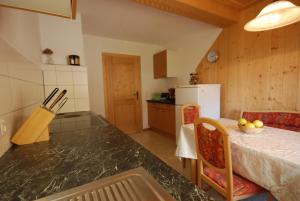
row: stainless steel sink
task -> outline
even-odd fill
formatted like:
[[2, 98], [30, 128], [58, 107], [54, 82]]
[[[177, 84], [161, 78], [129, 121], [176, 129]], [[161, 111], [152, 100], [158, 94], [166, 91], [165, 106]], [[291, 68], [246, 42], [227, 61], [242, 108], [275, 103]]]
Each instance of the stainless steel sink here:
[[38, 201], [175, 201], [143, 168], [137, 168], [132, 170], [116, 175], [106, 178], [78, 187], [59, 193], [37, 200]]

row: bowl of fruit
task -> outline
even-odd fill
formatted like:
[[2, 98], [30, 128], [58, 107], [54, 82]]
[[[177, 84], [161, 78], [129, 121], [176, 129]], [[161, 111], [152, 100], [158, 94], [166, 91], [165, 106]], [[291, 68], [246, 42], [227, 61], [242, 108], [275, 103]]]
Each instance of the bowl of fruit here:
[[250, 134], [257, 134], [263, 131], [264, 127], [264, 126], [263, 122], [259, 120], [254, 120], [256, 121], [251, 122], [244, 118], [241, 118], [238, 123], [238, 125], [239, 129], [245, 133]]

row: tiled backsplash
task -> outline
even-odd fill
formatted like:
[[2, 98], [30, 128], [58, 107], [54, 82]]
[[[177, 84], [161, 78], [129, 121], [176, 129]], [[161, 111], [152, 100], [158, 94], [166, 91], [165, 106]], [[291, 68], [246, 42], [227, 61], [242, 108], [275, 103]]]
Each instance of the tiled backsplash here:
[[7, 150], [11, 147], [10, 139], [11, 137], [30, 114], [31, 114], [32, 110], [40, 104], [43, 98], [43, 78], [40, 66], [29, 61], [20, 54], [14, 49], [9, 46], [6, 42], [0, 39], [0, 90], [1, 94], [0, 105], [0, 121], [4, 119], [4, 124], [7, 130], [0, 134], [0, 156]]
[[86, 67], [82, 66], [57, 65], [43, 65], [44, 82], [45, 88], [45, 96], [51, 93], [51, 91], [57, 86], [60, 90], [67, 89], [68, 93], [66, 95], [69, 99], [65, 106], [61, 109], [60, 113], [80, 111], [89, 111], [90, 107], [89, 106], [89, 97], [88, 88], [87, 75], [87, 71]]

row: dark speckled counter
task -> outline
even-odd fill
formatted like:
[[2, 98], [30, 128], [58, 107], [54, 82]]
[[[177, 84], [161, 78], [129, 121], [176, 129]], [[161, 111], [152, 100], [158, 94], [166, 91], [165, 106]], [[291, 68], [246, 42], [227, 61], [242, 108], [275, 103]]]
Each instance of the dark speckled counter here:
[[175, 100], [147, 100], [147, 102], [154, 103], [167, 104], [171, 105], [175, 105]]
[[50, 142], [45, 142], [22, 146], [14, 146], [0, 158], [0, 201], [6, 201], [17, 200], [28, 201], [43, 197], [94, 181], [99, 179], [113, 175], [141, 166], [147, 170], [172, 196], [178, 200], [208, 200], [205, 194], [188, 180], [163, 162], [129, 137], [103, 119], [88, 113], [81, 113], [82, 116], [78, 116], [78, 113], [70, 113], [56, 118], [51, 127], [52, 136]]

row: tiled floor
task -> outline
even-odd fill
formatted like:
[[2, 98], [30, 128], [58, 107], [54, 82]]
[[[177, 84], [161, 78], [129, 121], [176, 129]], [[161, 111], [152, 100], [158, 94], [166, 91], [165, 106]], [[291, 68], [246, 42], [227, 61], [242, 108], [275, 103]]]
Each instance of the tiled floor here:
[[[140, 133], [132, 134], [129, 136], [131, 137], [138, 142], [162, 160], [179, 172], [186, 177], [190, 179], [191, 172], [189, 163], [187, 163], [187, 165], [185, 169], [183, 169], [181, 161], [174, 155], [176, 147], [175, 140], [171, 138], [167, 137], [163, 135], [150, 130], [147, 130]], [[208, 193], [211, 198], [211, 200], [219, 201], [223, 201], [224, 200], [217, 192], [212, 189], [208, 191]], [[267, 201], [267, 194], [263, 194], [244, 200], [245, 201]], [[274, 198], [273, 201], [277, 201]]]

